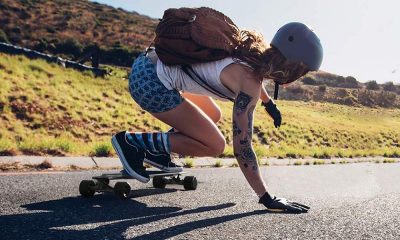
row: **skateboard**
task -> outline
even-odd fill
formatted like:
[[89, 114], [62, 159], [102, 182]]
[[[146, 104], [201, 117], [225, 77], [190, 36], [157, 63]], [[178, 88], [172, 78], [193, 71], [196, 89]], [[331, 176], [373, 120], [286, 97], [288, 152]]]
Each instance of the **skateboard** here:
[[[79, 189], [80, 194], [84, 197], [93, 197], [96, 192], [114, 192], [118, 197], [123, 198], [128, 198], [131, 190], [131, 187], [129, 183], [125, 181], [120, 181], [116, 182], [114, 186], [110, 186], [110, 180], [132, 180], [136, 179], [128, 175], [124, 171], [120, 171], [122, 172], [116, 173], [104, 174], [97, 176], [92, 177], [93, 180], [83, 180], [80, 182]], [[196, 177], [192, 176], [186, 176], [183, 178], [180, 177], [186, 172], [171, 173], [162, 171], [147, 171], [149, 175], [152, 180], [153, 187], [161, 189], [165, 188], [167, 184], [174, 184], [183, 185], [185, 190], [195, 190], [197, 187], [197, 181]]]

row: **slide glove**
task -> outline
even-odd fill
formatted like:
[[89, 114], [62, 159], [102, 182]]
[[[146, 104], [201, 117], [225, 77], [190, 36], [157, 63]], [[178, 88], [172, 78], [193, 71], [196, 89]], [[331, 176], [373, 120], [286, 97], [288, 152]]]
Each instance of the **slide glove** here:
[[271, 98], [267, 103], [261, 102], [261, 104], [265, 109], [269, 115], [273, 118], [274, 122], [274, 126], [277, 128], [281, 126], [282, 119], [280, 111], [276, 105]]
[[294, 202], [288, 201], [288, 200], [284, 198], [280, 198], [276, 197], [277, 196], [272, 197], [267, 193], [266, 193], [260, 198], [259, 203], [264, 205], [269, 211], [276, 212], [298, 213], [307, 213], [310, 208], [311, 207]]

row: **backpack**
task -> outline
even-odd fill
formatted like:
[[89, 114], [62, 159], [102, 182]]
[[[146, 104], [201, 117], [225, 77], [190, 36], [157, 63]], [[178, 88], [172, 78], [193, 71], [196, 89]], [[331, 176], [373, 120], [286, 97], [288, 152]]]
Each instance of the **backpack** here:
[[201, 7], [199, 8], [181, 8], [177, 9], [171, 8], [165, 11], [163, 17], [156, 28], [154, 44], [156, 52], [160, 60], [166, 65], [190, 65], [196, 63], [201, 63], [219, 60], [231, 56], [233, 52], [238, 45], [238, 38], [240, 34], [239, 28], [235, 25], [231, 19], [220, 12], [208, 7]]

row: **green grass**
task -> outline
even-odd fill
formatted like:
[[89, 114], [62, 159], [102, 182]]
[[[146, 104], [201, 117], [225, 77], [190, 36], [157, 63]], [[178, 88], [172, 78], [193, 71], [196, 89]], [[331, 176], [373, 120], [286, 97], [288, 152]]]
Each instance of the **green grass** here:
[[384, 158], [383, 163], [394, 163], [397, 162], [393, 159], [385, 159]]
[[214, 165], [214, 167], [217, 167], [218, 168], [223, 166], [222, 161], [219, 159], [217, 159]]
[[[170, 128], [140, 109], [131, 98], [127, 89], [127, 69], [113, 68], [114, 75], [96, 79], [90, 71], [82, 73], [40, 60], [30, 60], [24, 57], [0, 54], [0, 155], [26, 154], [71, 155], [69, 156], [83, 155], [116, 156], [110, 145], [110, 137], [121, 130], [140, 131], [164, 131]], [[369, 156], [400, 157], [400, 109], [392, 109], [353, 107], [326, 103], [287, 101], [278, 100], [277, 103], [282, 113], [283, 123], [279, 129], [274, 128], [271, 118], [267, 115], [262, 107], [257, 106], [255, 115], [253, 144], [257, 157], [297, 158], [314, 157], [319, 159], [364, 157]], [[232, 120], [232, 103], [217, 102], [224, 114], [218, 126], [226, 138], [227, 146], [221, 157], [233, 157], [231, 124]]]
[[325, 161], [323, 160], [314, 160], [313, 163], [313, 165], [324, 165], [325, 163]]
[[183, 166], [186, 168], [193, 168], [194, 166], [194, 162], [192, 158], [185, 158], [184, 161]]
[[294, 164], [296, 166], [302, 165], [304, 163], [301, 161], [295, 161]]
[[111, 156], [112, 152], [112, 148], [111, 143], [107, 142], [103, 142], [105, 143], [99, 143], [95, 144], [94, 149], [91, 155], [93, 155], [99, 157], [106, 157]]

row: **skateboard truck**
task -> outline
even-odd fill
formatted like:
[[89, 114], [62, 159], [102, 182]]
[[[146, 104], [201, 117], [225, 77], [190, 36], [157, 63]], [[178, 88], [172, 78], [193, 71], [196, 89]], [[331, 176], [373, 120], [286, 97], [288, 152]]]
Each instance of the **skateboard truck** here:
[[[79, 186], [79, 190], [80, 194], [84, 197], [93, 197], [96, 192], [114, 192], [114, 194], [121, 198], [128, 198], [131, 190], [131, 187], [129, 183], [125, 181], [120, 181], [116, 182], [114, 186], [110, 186], [110, 180], [131, 179], [135, 178], [128, 176], [123, 170], [119, 173], [107, 174], [103, 174], [99, 176], [92, 177], [93, 180], [82, 180]], [[195, 190], [197, 187], [197, 181], [196, 177], [192, 176], [186, 176], [183, 178], [180, 176], [186, 172], [171, 173], [160, 171], [148, 171], [150, 178], [152, 178], [153, 187], [161, 189], [165, 188], [167, 184], [172, 184], [183, 185], [185, 190]]]

